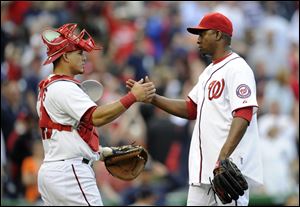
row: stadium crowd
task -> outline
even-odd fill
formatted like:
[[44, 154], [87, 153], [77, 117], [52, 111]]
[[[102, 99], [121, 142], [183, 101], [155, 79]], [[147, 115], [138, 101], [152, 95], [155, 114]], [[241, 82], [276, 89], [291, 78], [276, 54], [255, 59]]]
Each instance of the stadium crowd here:
[[[104, 93], [98, 104], [104, 104], [120, 98], [127, 93], [125, 82], [128, 78], [138, 80], [148, 75], [156, 85], [157, 93], [169, 97], [185, 97], [197, 81], [199, 75], [210, 62], [209, 58], [200, 56], [196, 44], [197, 38], [186, 31], [187, 27], [197, 25], [204, 14], [213, 11], [218, 11], [230, 18], [233, 23], [232, 49], [244, 57], [254, 71], [257, 87], [257, 97], [260, 108], [258, 112], [258, 124], [263, 151], [264, 177], [265, 186], [256, 190], [250, 197], [250, 205], [255, 205], [263, 199], [270, 204], [299, 205], [299, 1], [203, 1], [199, 2], [193, 1], [77, 1], [1, 1], [1, 204], [21, 204], [40, 205], [41, 201], [37, 188], [37, 173], [43, 158], [43, 151], [36, 110], [36, 103], [39, 81], [52, 73], [52, 64], [43, 67], [47, 49], [42, 43], [41, 32], [48, 27], [57, 28], [65, 23], [77, 23], [81, 28], [85, 28], [104, 49], [89, 54], [84, 74], [76, 77], [80, 80], [94, 79], [104, 84]], [[117, 146], [134, 142], [147, 148], [151, 157], [143, 173], [135, 181], [127, 182], [116, 179], [107, 172], [102, 162], [95, 163], [94, 167], [99, 188], [105, 205], [185, 205], [188, 183], [187, 160], [193, 122], [172, 116], [150, 105], [140, 103], [135, 104], [114, 122], [99, 128], [100, 144], [104, 146]]]

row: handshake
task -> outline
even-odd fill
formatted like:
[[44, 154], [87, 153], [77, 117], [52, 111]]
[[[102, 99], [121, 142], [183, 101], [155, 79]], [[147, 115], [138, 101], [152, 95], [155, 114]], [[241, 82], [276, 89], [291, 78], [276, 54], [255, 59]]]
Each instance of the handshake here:
[[154, 84], [149, 79], [147, 75], [145, 78], [138, 81], [133, 81], [135, 80], [130, 79], [126, 81], [126, 86], [131, 92], [135, 97], [138, 102], [142, 102], [151, 103], [151, 102], [155, 96], [156, 89]]

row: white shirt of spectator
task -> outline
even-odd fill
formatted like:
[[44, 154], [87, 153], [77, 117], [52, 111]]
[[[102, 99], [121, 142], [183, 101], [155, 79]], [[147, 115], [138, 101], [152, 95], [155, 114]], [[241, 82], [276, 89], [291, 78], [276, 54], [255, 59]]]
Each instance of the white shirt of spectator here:
[[254, 181], [253, 184], [261, 184], [263, 179], [261, 154], [258, 143], [259, 139], [256, 113], [257, 109], [256, 92], [256, 86], [253, 72], [244, 59], [238, 56], [235, 52], [223, 60], [215, 64], [210, 64], [199, 77], [198, 82], [190, 92], [189, 96], [197, 105], [197, 116], [191, 142], [189, 154], [189, 183], [195, 185], [202, 183], [209, 184], [209, 178], [213, 179], [213, 170], [221, 149], [227, 138], [233, 117], [233, 111], [237, 109], [249, 106], [254, 106], [254, 113], [251, 121], [244, 136], [230, 157], [246, 177]]
[[[71, 132], [65, 131], [60, 131], [53, 129], [52, 135], [50, 139], [43, 140], [43, 144], [45, 155], [44, 161], [55, 161], [74, 158], [83, 157], [92, 160], [99, 160], [99, 154], [92, 151], [92, 150], [85, 141], [81, 138], [76, 129], [77, 126], [81, 118], [87, 110], [91, 107], [96, 105], [82, 89], [76, 84], [70, 81], [56, 81], [49, 85], [45, 94], [44, 106], [46, 110], [52, 121], [65, 125], [69, 125], [73, 126], [73, 130]], [[37, 107], [38, 115], [40, 112], [40, 102], [38, 102]]]

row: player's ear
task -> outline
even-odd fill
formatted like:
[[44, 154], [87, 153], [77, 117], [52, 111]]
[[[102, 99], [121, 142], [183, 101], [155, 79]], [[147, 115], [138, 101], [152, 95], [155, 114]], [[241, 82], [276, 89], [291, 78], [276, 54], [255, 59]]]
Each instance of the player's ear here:
[[218, 40], [218, 41], [222, 39], [222, 33], [223, 32], [216, 30], [216, 40]]
[[67, 53], [64, 53], [62, 56], [63, 60], [68, 63], [69, 61], [69, 59]]

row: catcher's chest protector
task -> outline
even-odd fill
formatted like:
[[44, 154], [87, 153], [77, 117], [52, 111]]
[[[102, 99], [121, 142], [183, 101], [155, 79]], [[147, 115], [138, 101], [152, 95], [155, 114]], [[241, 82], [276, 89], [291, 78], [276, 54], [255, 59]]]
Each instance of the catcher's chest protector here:
[[[40, 108], [40, 112], [39, 127], [41, 128], [42, 136], [43, 139], [47, 139], [51, 138], [53, 128], [59, 131], [72, 131], [73, 126], [67, 125], [61, 125], [63, 124], [53, 122], [47, 112], [44, 106], [43, 102], [45, 99], [45, 92], [47, 91], [47, 87], [53, 83], [57, 81], [68, 81], [72, 82], [76, 84], [80, 87], [80, 82], [70, 77], [63, 75], [55, 75], [40, 82], [39, 87], [40, 92], [39, 94]], [[92, 124], [80, 123], [77, 129], [78, 132], [82, 139], [90, 146], [93, 151], [98, 151], [99, 145], [99, 137], [98, 133], [96, 129]]]

